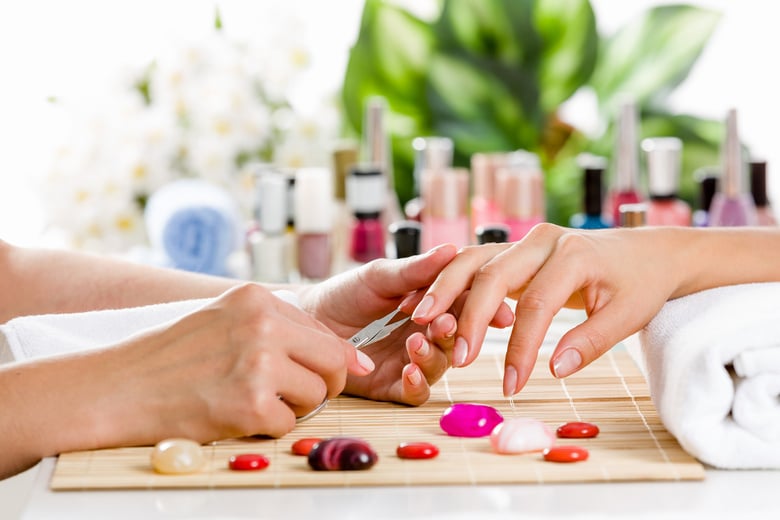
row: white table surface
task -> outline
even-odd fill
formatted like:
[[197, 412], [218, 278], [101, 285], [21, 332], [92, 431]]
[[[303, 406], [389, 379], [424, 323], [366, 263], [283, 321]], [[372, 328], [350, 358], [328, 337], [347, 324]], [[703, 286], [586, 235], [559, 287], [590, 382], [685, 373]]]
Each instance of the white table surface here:
[[[613, 483], [450, 486], [416, 486], [340, 488], [92, 491], [51, 491], [48, 484], [56, 463], [54, 458], [43, 460], [27, 479], [31, 482], [30, 488], [15, 491], [30, 496], [20, 516], [25, 520], [62, 519], [106, 519], [199, 518], [222, 519], [257, 518], [377, 519], [458, 519], [473, 518], [488, 519], [553, 517], [582, 518], [651, 518], [655, 519], [700, 518], [780, 518], [780, 471], [723, 471], [707, 468], [705, 481], [687, 482], [620, 482]], [[544, 349], [555, 343], [558, 337], [582, 316], [573, 313], [560, 315], [551, 328]], [[506, 343], [500, 336], [493, 335], [484, 348], [499, 348]]]

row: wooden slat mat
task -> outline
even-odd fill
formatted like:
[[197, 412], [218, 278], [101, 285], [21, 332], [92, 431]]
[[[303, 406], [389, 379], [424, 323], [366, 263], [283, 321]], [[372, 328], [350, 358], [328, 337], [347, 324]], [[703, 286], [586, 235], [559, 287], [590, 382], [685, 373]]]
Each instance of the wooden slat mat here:
[[[642, 374], [624, 351], [612, 351], [579, 373], [564, 380], [555, 380], [548, 372], [546, 359], [540, 359], [526, 388], [512, 400], [501, 395], [502, 355], [483, 355], [468, 368], [450, 370], [434, 387], [429, 403], [415, 408], [345, 397], [334, 399], [320, 415], [301, 425], [283, 439], [243, 439], [218, 442], [204, 447], [209, 459], [207, 468], [194, 475], [175, 476], [155, 474], [149, 463], [150, 446], [70, 453], [59, 456], [50, 486], [55, 490], [190, 488], [368, 486], [399, 485], [538, 483], [667, 480], [695, 480], [704, 478], [703, 466], [682, 450], [674, 438], [664, 429], [650, 400], [648, 388]], [[545, 462], [540, 454], [499, 455], [492, 452], [487, 438], [450, 438], [439, 429], [438, 421], [444, 409], [454, 402], [478, 402], [494, 406], [506, 417], [535, 417], [554, 428], [567, 421], [585, 421], [597, 424], [602, 432], [594, 439], [573, 440], [559, 439], [557, 444], [578, 444], [590, 450], [589, 461], [567, 464]], [[318, 472], [309, 469], [305, 457], [291, 455], [290, 444], [302, 437], [329, 437], [338, 435], [359, 437], [368, 441], [378, 452], [379, 461], [370, 471]], [[406, 441], [426, 441], [435, 443], [441, 450], [439, 457], [428, 460], [401, 460], [394, 455], [397, 444]], [[270, 468], [257, 472], [234, 472], [226, 468], [230, 455], [257, 451], [271, 458]]]

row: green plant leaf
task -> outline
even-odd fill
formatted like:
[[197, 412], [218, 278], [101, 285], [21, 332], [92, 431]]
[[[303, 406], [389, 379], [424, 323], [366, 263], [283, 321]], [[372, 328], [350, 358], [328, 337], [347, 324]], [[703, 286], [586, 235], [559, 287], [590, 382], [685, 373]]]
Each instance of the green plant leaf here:
[[602, 40], [598, 63], [590, 83], [598, 95], [602, 108], [608, 111], [612, 109], [618, 95], [630, 94], [640, 106], [647, 104], [658, 104], [677, 86], [685, 79], [717, 25], [721, 15], [716, 11], [688, 5], [664, 5], [650, 9], [629, 23], [612, 36]]
[[541, 55], [538, 64], [538, 78], [541, 108], [545, 114], [552, 113], [580, 87], [590, 78], [596, 64], [599, 39], [594, 12], [588, 0], [536, 0], [533, 11], [534, 24], [541, 39]]

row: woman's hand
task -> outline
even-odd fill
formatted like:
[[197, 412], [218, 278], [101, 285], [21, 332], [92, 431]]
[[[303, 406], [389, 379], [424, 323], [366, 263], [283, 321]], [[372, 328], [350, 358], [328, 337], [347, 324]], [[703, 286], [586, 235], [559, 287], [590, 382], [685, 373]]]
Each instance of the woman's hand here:
[[511, 244], [491, 244], [466, 248], [444, 268], [413, 313], [413, 320], [422, 326], [429, 323], [465, 294], [466, 298], [458, 318], [457, 333], [453, 347], [453, 366], [466, 366], [476, 358], [484, 339], [486, 328], [507, 296], [516, 299], [515, 321], [507, 349], [503, 389], [506, 396], [516, 394], [526, 383], [537, 357], [538, 350], [554, 316], [563, 306], [585, 308], [589, 319], [563, 335], [549, 362], [555, 377], [565, 377], [587, 365], [620, 341], [647, 324], [679, 286], [680, 257], [670, 250], [670, 240], [664, 240], [663, 229], [619, 229], [595, 231], [578, 231], [547, 224], [536, 226], [522, 241]]
[[[301, 299], [304, 307], [339, 336], [346, 338], [351, 336], [367, 324], [399, 307], [409, 314], [423, 293], [441, 271], [458, 253], [454, 245], [443, 245], [423, 255], [397, 260], [377, 260], [307, 289]], [[362, 350], [375, 362], [376, 368], [370, 375], [349, 375], [344, 392], [372, 399], [418, 405], [428, 400], [431, 385], [440, 378], [451, 364], [453, 343], [456, 330], [456, 316], [463, 299], [456, 298], [423, 326], [410, 321], [396, 330], [386, 338]], [[505, 306], [498, 310], [492, 325], [505, 327], [511, 324], [513, 317], [510, 309]]]

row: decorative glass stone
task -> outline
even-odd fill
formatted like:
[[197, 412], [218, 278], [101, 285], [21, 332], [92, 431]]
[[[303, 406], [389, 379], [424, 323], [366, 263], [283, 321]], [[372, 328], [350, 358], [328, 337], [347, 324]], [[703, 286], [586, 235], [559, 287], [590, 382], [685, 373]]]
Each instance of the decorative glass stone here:
[[494, 408], [488, 405], [469, 403], [457, 403], [447, 408], [443, 413], [440, 419], [440, 425], [441, 429], [451, 436], [466, 437], [483, 437], [488, 435], [492, 432], [494, 428], [504, 420], [501, 414]]
[[229, 460], [229, 466], [230, 470], [243, 471], [261, 470], [268, 467], [270, 463], [268, 458], [260, 454], [253, 454], [243, 454], [231, 456]]
[[491, 445], [494, 451], [501, 454], [517, 454], [542, 451], [552, 446], [555, 440], [555, 436], [549, 427], [541, 421], [530, 418], [513, 418], [505, 421], [495, 427], [490, 436]]
[[556, 433], [559, 438], [591, 438], [596, 437], [599, 433], [599, 428], [597, 425], [585, 422], [570, 422], [562, 425], [558, 428]]
[[368, 443], [360, 439], [345, 437], [335, 437], [318, 442], [308, 454], [308, 463], [313, 470], [336, 470], [345, 471], [370, 469], [377, 461], [378, 457], [376, 453]]
[[320, 438], [303, 438], [298, 440], [293, 443], [291, 449], [292, 453], [296, 455], [307, 456], [311, 451], [315, 445], [323, 440]]
[[588, 459], [589, 453], [587, 449], [577, 446], [556, 446], [545, 450], [543, 456], [545, 460], [553, 462], [563, 462], [561, 463], [584, 461]]
[[151, 464], [155, 471], [165, 474], [186, 474], [199, 472], [205, 464], [205, 458], [201, 445], [191, 439], [175, 438], [160, 441], [154, 448], [151, 454]]
[[400, 443], [396, 449], [396, 453], [399, 458], [406, 459], [428, 459], [436, 457], [439, 453], [438, 447], [431, 443], [425, 442], [414, 442], [410, 443]]

